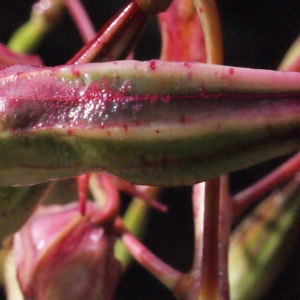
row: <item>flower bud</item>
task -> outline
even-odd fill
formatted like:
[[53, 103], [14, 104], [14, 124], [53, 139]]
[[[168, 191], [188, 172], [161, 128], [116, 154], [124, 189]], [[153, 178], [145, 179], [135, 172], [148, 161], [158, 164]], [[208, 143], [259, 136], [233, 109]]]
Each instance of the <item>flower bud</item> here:
[[121, 271], [119, 263], [113, 256], [114, 237], [107, 233], [105, 229], [96, 227], [89, 222], [89, 215], [97, 209], [92, 203], [87, 203], [87, 215], [83, 217], [79, 215], [77, 204], [69, 204], [65, 206], [53, 206], [41, 208], [14, 237], [13, 248], [19, 284], [25, 299], [53, 300], [100, 299], [112, 299], [117, 280]]

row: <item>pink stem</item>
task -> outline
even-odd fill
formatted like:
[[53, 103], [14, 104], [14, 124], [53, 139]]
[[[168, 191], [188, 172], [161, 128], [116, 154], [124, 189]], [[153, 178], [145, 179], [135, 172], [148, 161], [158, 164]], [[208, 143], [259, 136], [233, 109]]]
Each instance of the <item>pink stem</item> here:
[[79, 210], [82, 216], [85, 215], [86, 211], [86, 203], [88, 192], [88, 183], [90, 175], [89, 174], [85, 174], [76, 177], [77, 184], [78, 194]]
[[111, 225], [115, 219], [119, 212], [120, 201], [119, 197], [119, 193], [117, 189], [114, 184], [114, 182], [109, 174], [103, 173], [98, 173], [94, 175], [97, 176], [99, 187], [104, 190], [107, 198], [103, 207], [90, 217], [90, 221], [94, 224], [103, 226], [105, 224]]
[[239, 218], [248, 208], [262, 197], [272, 189], [276, 187], [279, 184], [281, 184], [293, 177], [300, 169], [300, 153], [297, 153], [290, 159], [275, 170], [265, 177], [246, 189], [238, 193], [234, 196], [235, 204], [235, 213], [234, 217]]
[[194, 186], [193, 204], [194, 208], [195, 228], [195, 251], [194, 264], [190, 274], [194, 280], [194, 284], [187, 292], [187, 299], [194, 299], [196, 296], [198, 299], [215, 300], [220, 298], [219, 275], [219, 210], [220, 188], [220, 179], [216, 178], [204, 183]]
[[233, 214], [232, 206], [233, 204], [232, 199], [229, 193], [229, 189], [228, 176], [223, 174], [220, 181], [220, 201], [219, 224], [219, 283], [221, 295], [221, 299], [230, 299], [229, 287], [228, 272], [228, 256], [229, 244], [230, 232], [232, 224]]
[[115, 226], [114, 227], [120, 236], [121, 239], [124, 244], [133, 257], [145, 268], [151, 273], [163, 284], [167, 287], [172, 290], [179, 280], [183, 275], [183, 274], [162, 261], [134, 237], [125, 227], [120, 217], [118, 217], [115, 222]]
[[219, 239], [218, 238], [219, 233], [218, 227], [219, 209], [220, 187], [220, 179], [216, 178], [205, 183], [204, 225], [203, 240], [203, 246], [201, 278], [201, 290], [199, 295], [204, 295], [204, 299], [208, 300], [219, 299], [219, 274], [218, 243]]
[[194, 273], [197, 269], [200, 274], [201, 273], [202, 261], [203, 238], [204, 224], [204, 212], [205, 206], [204, 208], [205, 187], [205, 183], [203, 182], [193, 186], [193, 194], [192, 198], [193, 202], [193, 209], [195, 237], [194, 261], [193, 262], [193, 271]]
[[96, 34], [96, 32], [92, 23], [89, 17], [80, 0], [64, 0], [65, 6], [68, 8], [69, 12], [73, 19], [81, 35], [84, 42], [84, 43], [88, 43]]
[[168, 208], [164, 205], [160, 203], [155, 199], [143, 191], [142, 186], [134, 185], [121, 179], [110, 174], [107, 174], [107, 176], [111, 176], [112, 180], [113, 180], [115, 185], [119, 190], [140, 198], [154, 208], [162, 212], [167, 212]]

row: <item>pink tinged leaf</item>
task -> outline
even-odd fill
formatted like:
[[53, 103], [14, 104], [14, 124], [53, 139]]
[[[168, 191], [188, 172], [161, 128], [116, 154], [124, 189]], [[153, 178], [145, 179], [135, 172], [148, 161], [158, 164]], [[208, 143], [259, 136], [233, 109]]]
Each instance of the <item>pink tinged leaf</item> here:
[[191, 0], [175, 0], [171, 5], [167, 11], [158, 15], [162, 37], [162, 49], [161, 60], [180, 61], [192, 61], [205, 62], [206, 60], [204, 38], [202, 28], [193, 4]]
[[36, 55], [19, 54], [12, 51], [8, 49], [5, 45], [1, 44], [0, 45], [0, 69], [1, 69], [17, 64], [22, 64], [38, 66], [44, 65], [43, 64], [40, 58]]
[[[26, 299], [68, 299], [73, 300], [78, 299], [112, 299], [114, 288], [120, 274], [120, 267], [113, 255], [114, 238], [108, 235], [103, 228], [96, 227], [90, 223], [88, 217], [82, 217], [78, 215], [77, 205], [73, 203], [65, 206], [54, 206], [41, 208], [14, 237], [13, 245], [17, 270], [17, 275], [21, 289]], [[87, 214], [94, 214], [96, 209], [92, 203], [87, 203]]]

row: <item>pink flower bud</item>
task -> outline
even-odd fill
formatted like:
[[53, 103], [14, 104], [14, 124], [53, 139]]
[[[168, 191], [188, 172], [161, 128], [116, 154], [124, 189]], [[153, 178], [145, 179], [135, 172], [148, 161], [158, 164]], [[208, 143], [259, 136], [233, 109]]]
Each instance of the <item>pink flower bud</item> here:
[[19, 284], [25, 299], [54, 300], [98, 299], [112, 300], [115, 287], [121, 271], [119, 262], [113, 257], [113, 249], [115, 238], [103, 228], [95, 227], [89, 220], [89, 215], [97, 210], [93, 203], [87, 203], [87, 214], [83, 217], [79, 215], [77, 203], [64, 206], [43, 207], [36, 213], [14, 237], [13, 246]]

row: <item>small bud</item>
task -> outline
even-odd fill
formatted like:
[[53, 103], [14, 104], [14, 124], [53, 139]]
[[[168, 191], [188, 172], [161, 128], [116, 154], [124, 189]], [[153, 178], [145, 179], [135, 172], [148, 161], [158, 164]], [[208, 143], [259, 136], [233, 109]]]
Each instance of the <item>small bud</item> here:
[[41, 208], [14, 237], [13, 246], [19, 284], [25, 299], [52, 300], [84, 299], [95, 300], [103, 299], [107, 300], [112, 299], [115, 287], [121, 271], [119, 263], [113, 256], [114, 237], [108, 234], [104, 228], [95, 227], [89, 220], [89, 215], [97, 209], [92, 203], [87, 203], [87, 213], [85, 217], [80, 216], [77, 204], [69, 204], [65, 206], [53, 206]]

